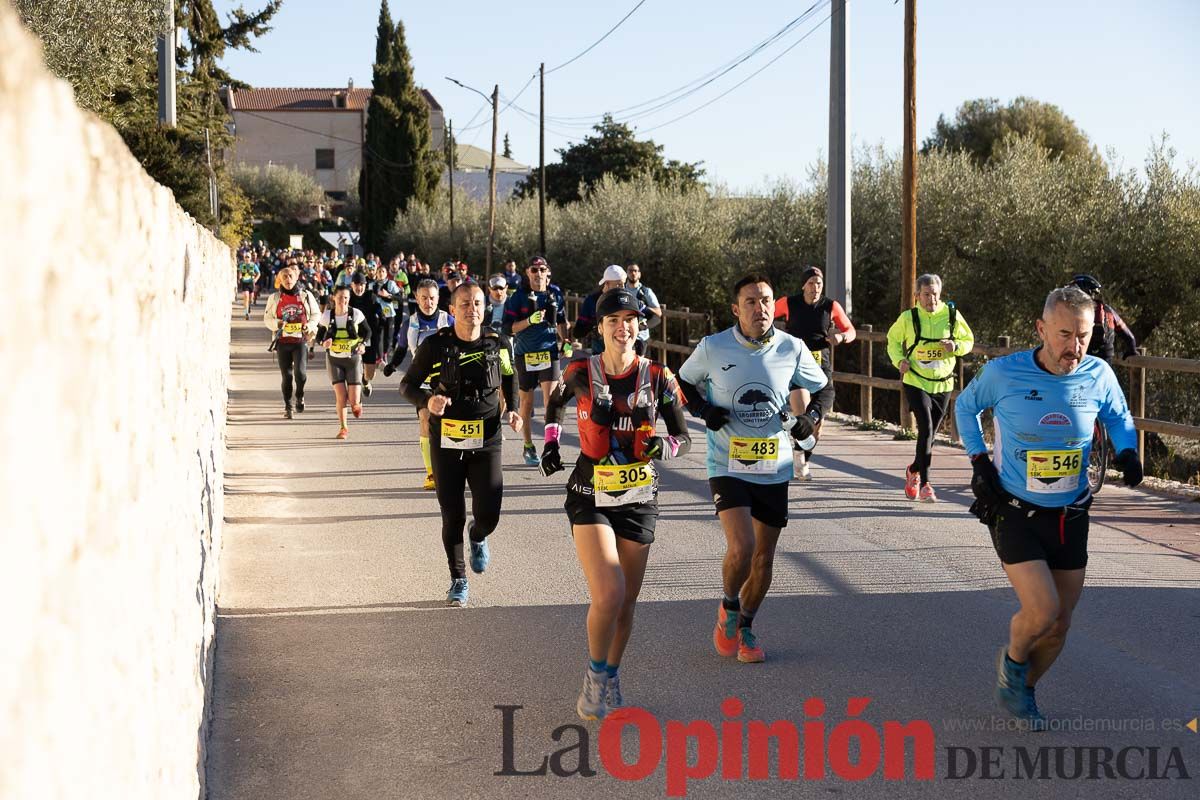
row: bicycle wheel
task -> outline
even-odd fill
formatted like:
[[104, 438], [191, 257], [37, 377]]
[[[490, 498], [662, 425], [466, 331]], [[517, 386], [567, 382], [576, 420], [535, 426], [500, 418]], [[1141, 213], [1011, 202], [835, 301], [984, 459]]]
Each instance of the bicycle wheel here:
[[1087, 477], [1090, 490], [1094, 494], [1099, 492], [1104, 484], [1109, 458], [1109, 441], [1103, 425], [1098, 422], [1095, 424], [1087, 468]]

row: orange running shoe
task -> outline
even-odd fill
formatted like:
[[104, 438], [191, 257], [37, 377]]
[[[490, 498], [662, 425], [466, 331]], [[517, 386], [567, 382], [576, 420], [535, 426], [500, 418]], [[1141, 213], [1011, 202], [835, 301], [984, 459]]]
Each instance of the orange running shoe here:
[[336, 438], [340, 440], [344, 440], [348, 438], [348, 429], [344, 427], [341, 428], [336, 436]]
[[745, 627], [738, 630], [737, 660], [742, 663], [761, 663], [765, 661], [765, 653], [763, 648], [758, 644], [757, 639], [751, 628]]
[[713, 641], [715, 648], [719, 655], [726, 657], [734, 656], [738, 652], [737, 630], [736, 626], [737, 620], [737, 613], [730, 613], [722, 603], [719, 607], [718, 620], [713, 632]]
[[354, 404], [351, 408], [353, 414], [355, 418], [360, 418], [363, 410], [361, 404]]
[[905, 476], [905, 486], [904, 491], [907, 498], [911, 500], [916, 500], [918, 496], [918, 492], [920, 473], [912, 471], [910, 467], [906, 467]]

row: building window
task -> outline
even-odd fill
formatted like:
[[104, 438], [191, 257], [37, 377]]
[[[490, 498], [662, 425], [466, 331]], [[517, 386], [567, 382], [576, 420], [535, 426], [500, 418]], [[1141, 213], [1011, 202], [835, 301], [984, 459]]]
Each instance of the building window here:
[[334, 149], [315, 149], [315, 169], [320, 170], [333, 170], [335, 167]]

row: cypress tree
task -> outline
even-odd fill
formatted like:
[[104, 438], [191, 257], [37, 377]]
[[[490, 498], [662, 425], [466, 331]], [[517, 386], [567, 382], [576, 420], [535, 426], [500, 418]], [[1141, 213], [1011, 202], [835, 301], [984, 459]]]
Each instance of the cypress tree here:
[[387, 234], [398, 213], [406, 210], [411, 202], [429, 202], [435, 194], [440, 180], [439, 156], [431, 151], [430, 113], [428, 104], [415, 83], [402, 21], [393, 25], [387, 1], [382, 0], [377, 35], [376, 61], [373, 68], [372, 96], [368, 113], [360, 190], [362, 201], [361, 241], [367, 250], [381, 253], [386, 243]]

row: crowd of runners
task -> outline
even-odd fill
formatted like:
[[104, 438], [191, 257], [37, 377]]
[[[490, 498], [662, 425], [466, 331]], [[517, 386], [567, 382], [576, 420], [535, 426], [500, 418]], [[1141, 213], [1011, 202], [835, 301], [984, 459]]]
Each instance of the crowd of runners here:
[[[435, 272], [413, 254], [384, 260], [248, 247], [239, 254], [237, 287], [247, 320], [260, 295], [267, 295], [263, 316], [281, 372], [285, 418], [305, 410], [306, 364], [320, 346], [335, 393], [339, 440], [349, 437], [348, 416], [360, 417], [379, 367], [387, 377], [401, 370], [400, 394], [416, 408], [426, 488], [437, 492], [450, 580], [447, 603], [463, 607], [469, 600], [468, 570], [483, 574], [491, 561], [489, 538], [500, 524], [505, 467], [502, 450], [505, 426], [522, 437], [522, 462], [547, 477], [567, 469], [561, 439], [572, 402], [580, 449], [567, 476], [564, 509], [591, 598], [586, 622], [588, 661], [575, 709], [583, 719], [597, 719], [625, 705], [619, 673], [655, 533], [662, 464], [699, 447], [683, 414], [701, 420], [709, 490], [726, 542], [712, 643], [718, 654], [747, 664], [765, 661], [765, 648], [753, 627], [771, 583], [775, 548], [788, 519], [788, 481], [812, 479], [810, 459], [834, 403], [831, 351], [857, 336], [845, 309], [825, 295], [822, 269], [804, 268], [797, 294], [778, 297], [767, 275], [745, 275], [730, 288], [731, 327], [703, 338], [676, 372], [645, 356], [650, 330], [662, 322], [663, 308], [636, 263], [604, 268], [573, 321], [545, 258], [533, 258], [521, 273], [512, 260], [492, 276], [472, 276], [466, 264], [450, 260]], [[1049, 293], [1035, 323], [1041, 345], [989, 361], [962, 390], [955, 405], [957, 427], [972, 462], [973, 514], [985, 525], [1020, 604], [997, 660], [997, 701], [1034, 731], [1047, 727], [1035, 698], [1035, 686], [1060, 653], [1084, 584], [1091, 491], [1086, 474], [1094, 428], [1103, 425], [1127, 486], [1143, 479], [1132, 416], [1110, 365], [1118, 338], [1129, 355], [1137, 344], [1119, 316], [1100, 300], [1100, 282], [1082, 275]], [[963, 314], [943, 297], [938, 275], [920, 276], [914, 306], [898, 317], [887, 333], [887, 358], [898, 371], [918, 429], [913, 461], [905, 469], [904, 494], [912, 502], [938, 502], [930, 477], [932, 446], [955, 388], [957, 359], [971, 352], [975, 339]], [[993, 448], [986, 444], [979, 415], [992, 413]], [[545, 411], [540, 425], [533, 417], [538, 391]], [[532, 437], [541, 428], [540, 453]]]

